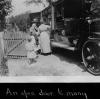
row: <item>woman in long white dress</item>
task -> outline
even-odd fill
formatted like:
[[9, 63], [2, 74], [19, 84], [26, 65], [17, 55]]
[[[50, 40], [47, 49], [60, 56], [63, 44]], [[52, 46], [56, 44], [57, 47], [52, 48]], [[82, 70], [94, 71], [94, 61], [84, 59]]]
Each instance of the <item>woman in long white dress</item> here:
[[46, 55], [50, 55], [51, 53], [50, 39], [50, 26], [45, 24], [44, 22], [39, 26], [40, 38], [39, 37], [40, 41], [39, 39], [40, 42], [41, 54]]

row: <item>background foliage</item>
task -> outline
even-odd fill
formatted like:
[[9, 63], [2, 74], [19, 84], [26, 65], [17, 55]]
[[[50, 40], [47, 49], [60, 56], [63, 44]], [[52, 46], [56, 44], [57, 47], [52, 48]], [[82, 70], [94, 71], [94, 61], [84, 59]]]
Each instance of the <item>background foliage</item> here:
[[3, 28], [4, 30], [5, 24], [5, 17], [12, 11], [12, 7], [11, 2], [13, 0], [0, 0], [0, 32]]
[[14, 17], [13, 16], [8, 20], [10, 20], [10, 24], [16, 24], [18, 27], [20, 31], [26, 32], [28, 28], [29, 24], [30, 26], [30, 21], [29, 14], [27, 11], [27, 13], [18, 15]]

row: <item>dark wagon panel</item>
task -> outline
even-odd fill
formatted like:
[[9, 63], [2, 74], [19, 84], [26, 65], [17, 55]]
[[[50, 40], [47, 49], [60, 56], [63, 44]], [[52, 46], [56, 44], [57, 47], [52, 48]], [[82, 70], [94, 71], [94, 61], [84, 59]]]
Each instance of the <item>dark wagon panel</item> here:
[[[100, 75], [100, 16], [95, 15], [95, 13], [91, 11], [92, 0], [58, 0], [57, 2], [53, 3], [49, 6], [49, 9], [51, 9], [51, 13], [48, 15], [52, 16], [50, 18], [51, 23], [52, 22], [51, 26], [55, 28], [52, 28], [51, 37], [51, 42], [52, 48], [57, 47], [61, 47], [67, 49], [72, 50], [78, 54], [81, 58], [87, 71], [94, 75]], [[42, 13], [46, 11], [47, 12], [49, 12], [48, 9], [46, 9], [42, 11]], [[49, 19], [48, 16], [46, 20], [48, 20]], [[42, 17], [44, 18], [43, 15]]]

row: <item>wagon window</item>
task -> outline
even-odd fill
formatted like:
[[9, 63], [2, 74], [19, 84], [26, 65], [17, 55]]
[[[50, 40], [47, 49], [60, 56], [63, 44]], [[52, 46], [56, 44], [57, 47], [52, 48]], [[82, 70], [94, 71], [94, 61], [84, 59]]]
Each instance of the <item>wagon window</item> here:
[[56, 17], [64, 17], [64, 8], [62, 4], [61, 5], [57, 5], [56, 8]]

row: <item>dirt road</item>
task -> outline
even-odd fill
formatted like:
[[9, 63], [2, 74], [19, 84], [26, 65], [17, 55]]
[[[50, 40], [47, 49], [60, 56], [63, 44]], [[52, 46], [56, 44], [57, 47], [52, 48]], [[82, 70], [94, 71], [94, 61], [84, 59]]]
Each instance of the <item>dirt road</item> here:
[[39, 59], [38, 57], [37, 62], [30, 65], [28, 64], [27, 59], [20, 60], [12, 59], [8, 60], [9, 74], [11, 76], [90, 76], [92, 75], [85, 71], [84, 70], [81, 65], [77, 64], [73, 61], [74, 62], [69, 61], [70, 59], [68, 61], [66, 57], [56, 53], [56, 54], [48, 56], [45, 56], [39, 55]]

